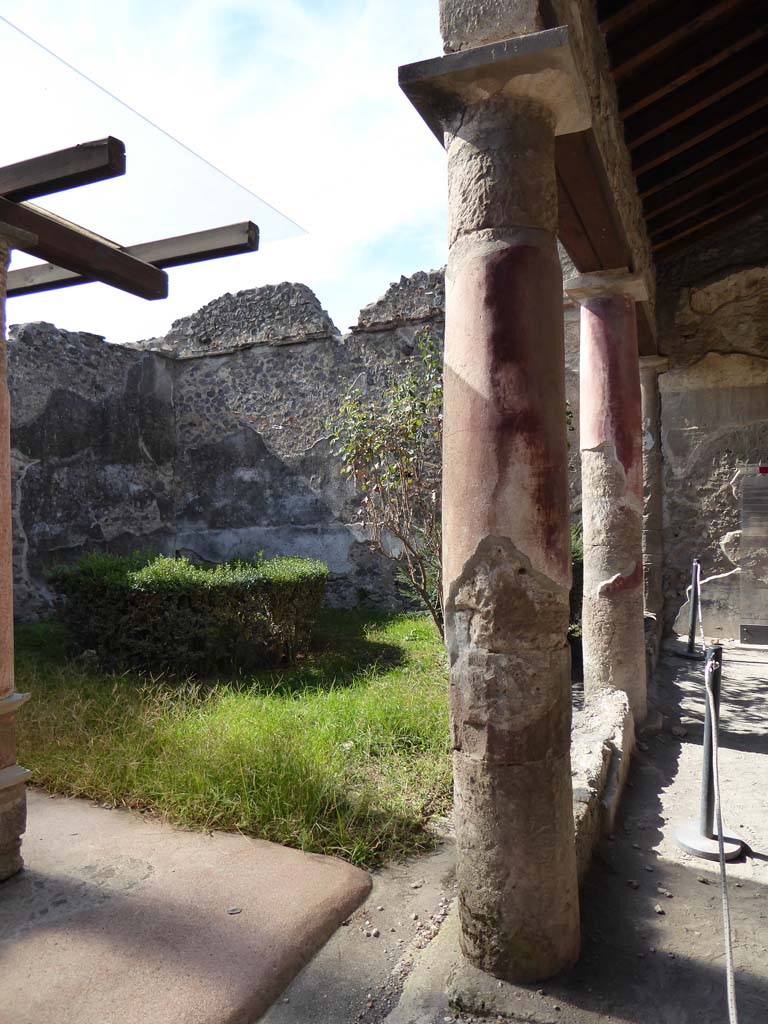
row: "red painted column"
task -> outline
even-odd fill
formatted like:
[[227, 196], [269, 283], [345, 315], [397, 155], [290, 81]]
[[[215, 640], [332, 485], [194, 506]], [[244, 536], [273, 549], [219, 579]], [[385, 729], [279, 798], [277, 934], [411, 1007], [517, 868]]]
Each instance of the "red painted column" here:
[[28, 695], [14, 694], [12, 521], [11, 516], [10, 436], [10, 402], [7, 384], [7, 358], [5, 340], [5, 304], [8, 245], [0, 236], [0, 881], [14, 874], [23, 866], [20, 850], [21, 838], [26, 826], [26, 805], [25, 780], [30, 773], [16, 764], [16, 711]]
[[470, 962], [500, 978], [525, 982], [543, 979], [574, 963], [579, 953], [579, 916], [570, 765], [571, 694], [567, 635], [570, 564], [561, 269], [556, 246], [557, 204], [554, 159], [554, 116], [545, 106], [519, 96], [470, 105], [446, 136], [449, 182], [450, 251], [446, 280], [446, 314], [443, 509], [446, 632], [451, 670], [451, 701], [461, 946]]
[[645, 652], [642, 534], [643, 520], [643, 467], [641, 397], [635, 306], [636, 278], [612, 274], [608, 283], [600, 283], [600, 274], [592, 275], [593, 286], [568, 284], [568, 291], [581, 305], [580, 370], [580, 441], [582, 465], [582, 505], [584, 536], [584, 596], [582, 625], [586, 697], [611, 689], [625, 692], [636, 723], [646, 714], [646, 656]]

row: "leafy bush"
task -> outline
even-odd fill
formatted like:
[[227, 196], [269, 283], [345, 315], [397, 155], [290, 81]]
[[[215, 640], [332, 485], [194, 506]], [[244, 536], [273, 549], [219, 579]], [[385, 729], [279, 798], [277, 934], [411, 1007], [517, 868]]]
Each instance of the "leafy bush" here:
[[419, 356], [393, 374], [378, 399], [367, 396], [353, 385], [341, 397], [338, 411], [327, 424], [335, 454], [341, 459], [343, 476], [354, 481], [362, 494], [360, 506], [361, 519], [378, 550], [397, 564], [403, 578], [427, 608], [442, 636], [443, 624], [441, 546], [441, 455], [443, 386], [441, 349], [426, 328], [415, 337]]
[[319, 561], [289, 557], [231, 562], [211, 567], [196, 566], [186, 559], [137, 554], [125, 557], [96, 551], [72, 565], [55, 566], [47, 576], [59, 595], [59, 615], [70, 629], [78, 651], [93, 650], [105, 667], [206, 674], [219, 669], [250, 668], [292, 660], [296, 653], [308, 645], [327, 579], [327, 566]]

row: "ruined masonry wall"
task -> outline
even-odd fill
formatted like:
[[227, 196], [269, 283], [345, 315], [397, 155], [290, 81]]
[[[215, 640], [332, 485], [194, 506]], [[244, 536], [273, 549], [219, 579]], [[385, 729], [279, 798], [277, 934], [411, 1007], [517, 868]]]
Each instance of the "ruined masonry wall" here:
[[[349, 379], [374, 392], [382, 386], [387, 370], [412, 357], [414, 334], [425, 323], [442, 337], [444, 300], [442, 271], [400, 279], [380, 300], [364, 308], [353, 331], [342, 338], [309, 288], [286, 284], [222, 297], [174, 326], [166, 337], [128, 346], [107, 345], [100, 337], [37, 324], [11, 328], [8, 347], [13, 419], [12, 446], [15, 598], [17, 614], [27, 618], [47, 611], [50, 596], [42, 580], [42, 565], [99, 546], [128, 551], [144, 547], [216, 560], [237, 553], [294, 551], [327, 559], [331, 567], [330, 600], [341, 605], [361, 601], [390, 607], [399, 600], [391, 565], [372, 554], [358, 523], [356, 495], [329, 454], [324, 425]], [[659, 377], [662, 424], [666, 624], [669, 629], [684, 600], [691, 558], [701, 555], [705, 576], [730, 572], [741, 563], [740, 520], [739, 466], [768, 459], [768, 211], [762, 210], [724, 233], [703, 240], [659, 263], [659, 349], [670, 357], [670, 370]], [[568, 437], [571, 512], [580, 510], [578, 423], [578, 310], [566, 308], [566, 381], [575, 429]], [[708, 629], [718, 636], [738, 635], [740, 579], [734, 574], [712, 584]]]
[[415, 333], [426, 323], [442, 339], [444, 298], [442, 271], [401, 279], [384, 297], [361, 312], [359, 325], [343, 339], [307, 286], [282, 284], [224, 296], [174, 325], [166, 337], [126, 346], [108, 345], [99, 337], [38, 323], [13, 327], [9, 339], [9, 383], [11, 388], [15, 610], [22, 619], [45, 614], [51, 604], [42, 569], [53, 561], [72, 559], [97, 546], [119, 551], [151, 549], [216, 561], [237, 555], [292, 553], [323, 558], [330, 566], [329, 600], [342, 606], [362, 602], [391, 608], [401, 600], [391, 564], [373, 553], [358, 522], [356, 493], [342, 477], [325, 438], [325, 420], [337, 407], [339, 394], [350, 380], [372, 393], [382, 388], [388, 370], [413, 357]]

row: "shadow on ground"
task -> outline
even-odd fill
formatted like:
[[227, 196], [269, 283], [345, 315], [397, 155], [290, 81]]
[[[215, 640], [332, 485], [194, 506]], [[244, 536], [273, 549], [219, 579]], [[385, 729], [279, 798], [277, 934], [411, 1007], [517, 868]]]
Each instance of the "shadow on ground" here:
[[[615, 834], [601, 843], [582, 889], [583, 939], [582, 958], [574, 970], [543, 986], [547, 996], [589, 1014], [572, 1018], [618, 1020], [639, 1024], [708, 1024], [727, 1020], [724, 947], [718, 866], [677, 852], [671, 832], [698, 804], [703, 718], [703, 668], [666, 657], [656, 681], [653, 701], [664, 716], [665, 728], [642, 736], [633, 764]], [[724, 802], [740, 827], [745, 815], [743, 796], [750, 796], [755, 782], [768, 780], [768, 688], [765, 662], [741, 657], [726, 650], [724, 658], [721, 744], [724, 767], [730, 774]], [[740, 1024], [765, 1024], [768, 1014], [768, 876], [763, 839], [728, 873]], [[751, 824], [765, 837], [766, 817]]]

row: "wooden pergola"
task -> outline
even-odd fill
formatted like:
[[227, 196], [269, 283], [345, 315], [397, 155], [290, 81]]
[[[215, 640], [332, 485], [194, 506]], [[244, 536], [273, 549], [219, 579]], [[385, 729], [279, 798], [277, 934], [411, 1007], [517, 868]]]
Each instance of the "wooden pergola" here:
[[124, 144], [119, 140], [109, 137], [0, 168], [0, 232], [13, 240], [13, 247], [47, 262], [43, 265], [11, 271], [8, 276], [7, 295], [11, 296], [62, 288], [97, 280], [148, 300], [166, 298], [168, 291], [167, 268], [258, 250], [259, 234], [256, 224], [245, 222], [127, 247], [118, 244], [29, 203], [31, 199], [123, 175], [126, 169]]
[[[16, 764], [15, 715], [30, 695], [14, 693], [13, 654], [13, 592], [10, 450], [10, 402], [6, 380], [5, 321], [5, 297], [67, 287], [98, 281], [145, 299], [160, 299], [168, 296], [167, 268], [257, 250], [259, 242], [258, 228], [250, 221], [126, 247], [31, 204], [29, 200], [125, 174], [125, 144], [111, 137], [0, 167], [0, 882], [22, 868], [20, 845], [26, 818], [25, 782], [30, 772]], [[27, 268], [14, 270], [6, 275], [8, 251], [14, 248], [47, 262]]]

